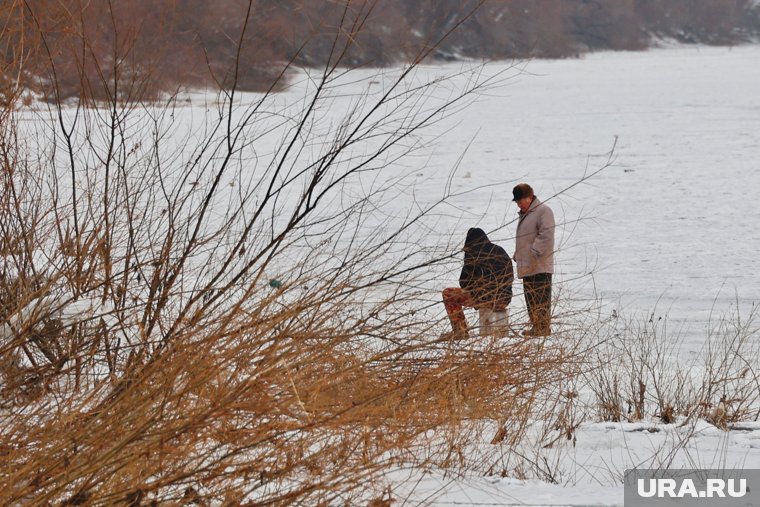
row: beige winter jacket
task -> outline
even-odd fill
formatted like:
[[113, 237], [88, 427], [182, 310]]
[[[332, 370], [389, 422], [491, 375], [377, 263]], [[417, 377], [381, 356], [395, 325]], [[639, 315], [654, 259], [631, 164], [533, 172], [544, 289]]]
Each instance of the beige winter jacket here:
[[543, 273], [553, 273], [554, 269], [553, 255], [554, 251], [554, 244], [555, 224], [553, 212], [548, 205], [544, 204], [536, 197], [526, 213], [520, 212], [516, 237], [516, 250], [513, 258], [517, 265], [517, 278]]

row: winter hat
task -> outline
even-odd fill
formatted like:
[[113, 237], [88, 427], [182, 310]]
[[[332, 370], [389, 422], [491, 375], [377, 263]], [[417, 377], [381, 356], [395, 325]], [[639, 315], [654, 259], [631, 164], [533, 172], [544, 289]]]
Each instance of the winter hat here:
[[513, 188], [513, 201], [517, 201], [525, 197], [531, 197], [534, 195], [534, 191], [530, 185], [526, 183], [520, 183]]

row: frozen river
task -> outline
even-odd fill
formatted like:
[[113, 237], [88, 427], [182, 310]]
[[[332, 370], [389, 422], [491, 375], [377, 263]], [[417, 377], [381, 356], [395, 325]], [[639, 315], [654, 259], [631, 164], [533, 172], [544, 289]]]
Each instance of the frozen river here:
[[[424, 234], [435, 244], [461, 245], [468, 227], [481, 226], [509, 252], [513, 252], [517, 208], [511, 201], [511, 187], [522, 180], [532, 184], [540, 198], [550, 201], [559, 225], [556, 283], [563, 296], [580, 302], [603, 301], [603, 314], [645, 315], [654, 311], [700, 334], [711, 315], [717, 316], [737, 305], [746, 316], [760, 299], [760, 264], [756, 252], [760, 243], [757, 196], [760, 191], [760, 45], [729, 48], [692, 47], [666, 48], [643, 52], [605, 52], [568, 60], [490, 63], [478, 77], [499, 76], [471, 102], [463, 103], [452, 115], [423, 131], [412, 155], [394, 159], [379, 177], [373, 172], [359, 186], [391, 186], [395, 174], [415, 179], [413, 191], [399, 190], [399, 197], [387, 200], [363, 223], [370, 237], [389, 215], [404, 216], [451, 190], [450, 206]], [[397, 71], [352, 70], [321, 113], [329, 130], [341, 121], [363, 93], [379, 93]], [[177, 108], [174, 135], [179, 139], [202, 124], [210, 109], [203, 94], [192, 94], [187, 107]], [[437, 89], [444, 98], [465, 86], [471, 64], [450, 64], [417, 69], [418, 82], [463, 72], [461, 76]], [[254, 175], [274, 151], [266, 144], [280, 140], [279, 133], [259, 137], [248, 155], [241, 155], [241, 173]], [[273, 101], [298, 113], [313, 81], [301, 75]], [[436, 290], [456, 282], [458, 266], [433, 278]], [[614, 144], [612, 165], [580, 184], [578, 180], [604, 166]], [[522, 310], [522, 300], [517, 298], [515, 312]], [[317, 152], [326, 145], [307, 146]], [[441, 306], [437, 317], [445, 319]]]
[[[380, 161], [386, 172], [370, 172], [340, 187], [328, 202], [350, 215], [352, 198], [374, 195], [372, 189], [394, 187], [400, 174], [414, 182], [375, 207], [360, 208], [356, 236], [382, 237], [382, 227], [450, 193], [449, 203], [413, 239], [439, 246], [451, 237], [450, 250], [460, 247], [468, 227], [481, 226], [509, 252], [513, 252], [516, 206], [510, 202], [512, 185], [526, 180], [554, 208], [559, 227], [556, 284], [560, 296], [581, 305], [601, 300], [603, 318], [618, 312], [632, 316], [663, 315], [688, 337], [688, 353], [700, 345], [708, 319], [737, 306], [745, 319], [760, 302], [758, 207], [756, 201], [760, 188], [760, 46], [728, 48], [672, 48], [636, 53], [601, 53], [570, 60], [488, 64], [482, 75], [501, 75], [501, 79], [453, 114], [423, 133], [411, 156]], [[622, 490], [615, 478], [626, 468], [643, 463], [661, 464], [658, 453], [683, 437], [679, 425], [663, 425], [652, 434], [648, 421], [624, 424], [590, 420], [579, 429], [578, 443], [568, 444], [561, 481], [569, 487], [506, 477], [451, 478], [445, 471], [398, 479], [417, 486], [420, 498], [443, 505], [589, 505], [620, 505]], [[730, 433], [701, 421], [676, 464], [760, 467], [758, 422]], [[270, 134], [265, 119], [261, 134], [241, 148], [232, 179], [223, 181], [213, 211], [222, 218], [238, 187], [231, 184], [248, 180], [269, 163], [281, 133]], [[177, 170], [182, 178], [194, 127], [203, 134], [209, 111], [202, 93], [190, 95], [188, 106], [172, 111], [171, 134], [177, 137]], [[364, 92], [372, 93], [386, 85], [380, 70], [349, 72], [351, 81], [324, 107], [325, 125], [329, 133]], [[430, 275], [421, 291], [436, 302], [429, 307], [445, 326], [445, 315], [436, 290], [456, 282], [458, 265], [450, 272]], [[290, 89], [272, 100], [301, 112], [310, 80], [296, 77]], [[272, 230], [287, 216], [287, 200], [303, 190], [295, 184], [282, 195], [282, 207], [271, 209]], [[307, 137], [299, 154], [309, 162], [332, 146]], [[459, 72], [461, 63], [419, 69], [420, 80]], [[286, 129], [296, 115], [271, 115]], [[521, 298], [514, 298], [515, 315], [523, 308]], [[605, 167], [611, 147], [616, 146], [610, 165]], [[291, 168], [294, 172], [303, 166], [300, 157]], [[392, 255], [380, 262], [398, 262]]]
[[[598, 175], [550, 200], [561, 224], [557, 280], [575, 291], [597, 292], [607, 304], [621, 306], [627, 313], [647, 312], [655, 308], [671, 318], [702, 325], [714, 307], [721, 312], [738, 302], [745, 315], [760, 298], [760, 263], [757, 252], [760, 241], [758, 196], [760, 189], [760, 46], [727, 48], [692, 48], [660, 49], [648, 52], [592, 54], [577, 60], [526, 62], [521, 73], [509, 79], [459, 115], [460, 125], [441, 140], [439, 151], [451, 161], [471, 143], [457, 175], [456, 186], [474, 187], [488, 181], [529, 181], [543, 199], [564, 191], [585, 174], [604, 165], [605, 155], [617, 140], [613, 164]], [[500, 194], [482, 190], [469, 206], [476, 214], [482, 203], [494, 198], [480, 224], [490, 231], [513, 220], [517, 210], [509, 201], [508, 188], [502, 188]], [[496, 238], [511, 252], [513, 225], [508, 225]]]

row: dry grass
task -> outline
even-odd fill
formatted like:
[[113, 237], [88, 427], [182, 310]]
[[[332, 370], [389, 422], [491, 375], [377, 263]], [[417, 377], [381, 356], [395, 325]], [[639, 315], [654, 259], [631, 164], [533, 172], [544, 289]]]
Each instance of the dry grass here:
[[[393, 495], [377, 474], [397, 465], [472, 469], [467, 447], [484, 439], [472, 422], [494, 421], [502, 443], [518, 442], [529, 421], [557, 409], [556, 388], [566, 380], [578, 354], [568, 340], [552, 343], [476, 339], [456, 343], [440, 342], [442, 307], [438, 300], [438, 273], [449, 267], [451, 245], [419, 243], [420, 231], [433, 230], [447, 196], [431, 206], [395, 216], [387, 213], [409, 187], [392, 166], [417, 147], [417, 135], [488, 84], [475, 68], [466, 86], [440, 101], [429, 98], [445, 78], [422, 84], [412, 79], [415, 66], [433, 50], [429, 48], [379, 94], [355, 97], [352, 108], [326, 130], [321, 127], [340, 88], [341, 69], [331, 66], [312, 76], [314, 86], [296, 111], [273, 108], [273, 96], [263, 93], [253, 104], [239, 101], [234, 89], [221, 92], [201, 127], [177, 143], [179, 104], [176, 97], [139, 109], [116, 93], [103, 103], [59, 104], [24, 121], [8, 104], [1, 117], [0, 270], [0, 504], [100, 505], [387, 504]], [[275, 149], [250, 152], [266, 135], [261, 118], [281, 118]], [[342, 35], [336, 39], [330, 62], [340, 62], [353, 41]], [[360, 30], [363, 20], [344, 21], [343, 34]], [[361, 178], [381, 185], [351, 188]]]
[[185, 330], [167, 347], [148, 358], [132, 357], [120, 372], [74, 390], [63, 372], [45, 377], [36, 394], [10, 406], [3, 419], [3, 503], [116, 503], [136, 499], [183, 503], [188, 493], [201, 502], [236, 503], [244, 500], [268, 503], [311, 503], [341, 501], [376, 490], [379, 495], [385, 484], [373, 481], [374, 474], [393, 466], [433, 466], [467, 469], [466, 447], [481, 437], [470, 433], [469, 421], [496, 420], [506, 423], [509, 438], [518, 442], [524, 421], [535, 416], [533, 410], [543, 388], [564, 376], [568, 358], [556, 352], [541, 351], [537, 344], [504, 341], [460, 343], [415, 342], [412, 336], [404, 344], [372, 350], [352, 344], [367, 337], [361, 329], [330, 325], [331, 319], [304, 328], [295, 322], [311, 309], [306, 304], [296, 312], [284, 310], [260, 323], [252, 314], [222, 328], [209, 323]]
[[756, 419], [760, 413], [760, 384], [757, 373], [760, 368], [756, 339], [758, 331], [755, 313], [741, 316], [738, 303], [733, 312], [716, 318], [708, 328], [701, 348], [689, 354], [681, 331], [669, 329], [667, 315], [658, 315], [654, 312], [645, 318], [625, 320], [621, 315], [600, 326], [595, 361], [611, 367], [592, 370], [585, 378], [594, 394], [596, 418], [608, 421], [637, 421], [655, 417], [666, 423], [685, 423], [700, 418], [724, 429], [730, 424]]

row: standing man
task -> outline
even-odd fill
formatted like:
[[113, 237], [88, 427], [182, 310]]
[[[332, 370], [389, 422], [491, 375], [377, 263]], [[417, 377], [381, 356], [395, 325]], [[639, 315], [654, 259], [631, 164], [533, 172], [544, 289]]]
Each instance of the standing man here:
[[513, 269], [511, 259], [503, 248], [492, 243], [481, 228], [469, 228], [464, 245], [464, 264], [459, 277], [460, 288], [453, 287], [444, 289], [442, 295], [445, 307], [452, 326], [452, 331], [446, 334], [447, 338], [463, 339], [468, 337], [468, 327], [462, 307], [476, 307], [481, 312], [481, 324], [483, 324], [483, 312], [502, 314], [506, 320], [506, 313], [512, 297]]
[[551, 287], [552, 283], [555, 223], [552, 210], [538, 199], [531, 186], [526, 183], [520, 183], [513, 188], [513, 200], [520, 209], [516, 237], [516, 248], [514, 259], [517, 265], [517, 275], [523, 282], [523, 289], [531, 327], [523, 332], [523, 336], [547, 336], [551, 334]]

